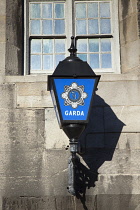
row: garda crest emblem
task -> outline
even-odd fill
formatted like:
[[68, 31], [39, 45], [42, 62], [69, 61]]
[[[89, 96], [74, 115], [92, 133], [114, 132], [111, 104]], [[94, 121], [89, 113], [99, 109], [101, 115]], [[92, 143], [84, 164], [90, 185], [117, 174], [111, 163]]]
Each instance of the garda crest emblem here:
[[86, 92], [84, 92], [84, 85], [82, 85], [78, 86], [77, 83], [73, 82], [70, 86], [66, 85], [64, 87], [65, 92], [62, 93], [61, 96], [65, 101], [64, 104], [66, 106], [71, 105], [72, 107], [72, 108], [76, 109], [78, 106], [79, 105], [83, 106], [84, 104], [84, 99], [88, 97], [86, 96], [88, 96]]

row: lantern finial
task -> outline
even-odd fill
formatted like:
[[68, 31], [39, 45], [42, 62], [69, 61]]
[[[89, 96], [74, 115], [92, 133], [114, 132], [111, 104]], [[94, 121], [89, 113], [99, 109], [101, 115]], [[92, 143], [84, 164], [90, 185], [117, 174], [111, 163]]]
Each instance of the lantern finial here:
[[77, 49], [76, 48], [75, 37], [73, 36], [71, 36], [71, 45], [69, 49], [67, 50], [70, 52], [70, 56], [76, 56]]

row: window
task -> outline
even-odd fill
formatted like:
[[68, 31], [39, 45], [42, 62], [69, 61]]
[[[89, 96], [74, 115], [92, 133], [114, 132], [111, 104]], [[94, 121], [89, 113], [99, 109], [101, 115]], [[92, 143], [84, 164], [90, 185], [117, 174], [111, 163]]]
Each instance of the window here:
[[83, 1], [66, 0], [64, 1], [56, 0], [58, 1], [44, 0], [26, 0], [25, 4], [25, 67], [26, 73], [34, 74], [37, 73], [52, 73], [59, 62], [69, 55], [67, 51], [70, 45], [70, 38], [72, 35], [76, 36], [77, 50], [77, 55], [83, 60], [88, 62], [95, 72], [104, 72], [108, 73], [112, 72], [119, 73], [119, 46], [117, 12], [117, 0]]

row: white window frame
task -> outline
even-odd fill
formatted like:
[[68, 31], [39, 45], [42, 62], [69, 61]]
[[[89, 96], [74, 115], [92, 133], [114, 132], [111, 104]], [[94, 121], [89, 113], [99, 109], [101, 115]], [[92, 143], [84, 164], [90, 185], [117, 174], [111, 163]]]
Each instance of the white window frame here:
[[[24, 75], [29, 75], [29, 71], [30, 69], [29, 65], [30, 61], [29, 48], [29, 2], [55, 2], [55, 1], [60, 2], [65, 2], [65, 7], [66, 19], [66, 23], [68, 24], [65, 24], [66, 30], [66, 34], [65, 32], [66, 37], [66, 56], [69, 56], [69, 52], [67, 50], [70, 46], [71, 42], [71, 36], [76, 34], [75, 33], [75, 17], [74, 19], [75, 13], [74, 6], [75, 2], [100, 2], [96, 0], [90, 0], [86, 1], [82, 0], [53, 0], [24, 0]], [[121, 73], [120, 68], [120, 50], [119, 39], [118, 10], [118, 0], [112, 0], [111, 3], [111, 21], [112, 37], [113, 35], [112, 42], [112, 69], [94, 69], [93, 68], [94, 72], [107, 74], [110, 73], [120, 74]], [[51, 72], [47, 71], [47, 73], [45, 72], [43, 73], [47, 74], [51, 74], [54, 72], [50, 71]], [[109, 2], [109, 0], [99, 0], [102, 1]], [[37, 75], [40, 73], [36, 73]]]

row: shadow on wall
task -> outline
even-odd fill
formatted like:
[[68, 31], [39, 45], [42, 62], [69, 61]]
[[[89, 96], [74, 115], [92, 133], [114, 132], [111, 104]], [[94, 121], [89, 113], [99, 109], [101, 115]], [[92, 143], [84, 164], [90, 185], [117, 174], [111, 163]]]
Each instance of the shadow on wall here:
[[98, 170], [102, 164], [106, 161], [111, 161], [118, 141], [123, 127], [125, 124], [117, 118], [117, 117], [111, 108], [100, 96], [96, 95], [94, 99], [94, 105], [91, 112], [89, 123], [79, 140], [79, 145], [80, 143], [81, 150], [80, 154], [84, 161], [88, 167], [88, 168], [80, 162], [77, 163], [76, 187], [77, 194], [77, 198], [79, 198], [83, 204], [84, 209], [87, 209], [85, 202], [86, 189], [89, 188], [88, 189], [95, 186], [95, 183], [98, 179]]

